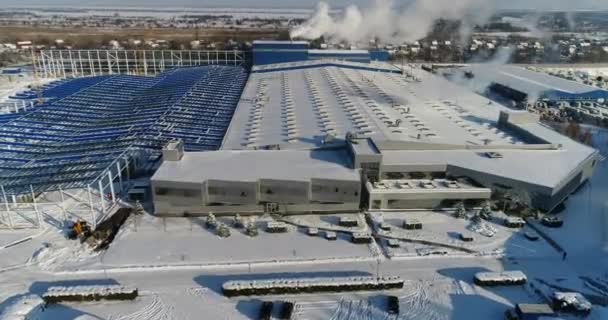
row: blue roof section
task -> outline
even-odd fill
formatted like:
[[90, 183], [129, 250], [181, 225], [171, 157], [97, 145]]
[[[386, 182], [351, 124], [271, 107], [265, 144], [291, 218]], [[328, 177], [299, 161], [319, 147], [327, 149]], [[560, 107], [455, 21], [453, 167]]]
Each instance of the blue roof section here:
[[388, 61], [389, 57], [388, 51], [376, 50], [371, 52], [366, 50], [324, 50], [308, 49], [308, 42], [302, 41], [254, 41], [253, 46], [253, 65], [263, 65], [294, 62], [310, 60], [339, 60], [366, 63], [373, 61]]
[[[59, 80], [46, 84], [42, 86], [42, 97], [46, 99], [59, 99], [73, 94], [79, 91], [87, 88], [109, 78], [111, 76], [97, 76], [95, 77], [91, 77]], [[37, 99], [37, 92], [31, 90], [18, 93], [14, 96], [9, 97], [12, 99], [27, 100]]]
[[300, 61], [304, 61], [308, 60], [308, 53], [305, 49], [298, 51], [288, 51], [274, 50], [266, 51], [254, 50], [253, 55], [253, 61], [254, 65], [262, 65], [280, 63], [293, 62]]
[[[173, 69], [155, 77], [120, 75], [108, 76], [96, 83], [63, 98], [49, 102], [17, 117], [13, 116], [0, 117], [0, 183], [9, 195], [30, 192], [30, 184], [36, 192], [80, 187], [84, 187], [99, 175], [118, 157], [128, 152], [132, 156], [147, 154], [150, 161], [158, 158], [160, 148], [170, 139], [183, 139], [187, 151], [218, 150], [230, 122], [248, 76], [246, 69], [239, 66], [206, 66], [201, 67]], [[77, 82], [88, 83], [86, 77]]]
[[389, 60], [390, 56], [389, 52], [385, 50], [370, 50], [369, 55], [370, 53], [370, 59], [373, 61], [384, 61], [384, 62]]

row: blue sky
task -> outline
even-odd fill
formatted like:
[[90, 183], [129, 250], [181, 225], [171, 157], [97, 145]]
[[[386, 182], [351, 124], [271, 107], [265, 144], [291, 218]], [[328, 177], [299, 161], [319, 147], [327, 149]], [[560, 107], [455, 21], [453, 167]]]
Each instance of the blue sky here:
[[[27, 6], [31, 5], [42, 6], [105, 6], [162, 7], [245, 7], [253, 8], [256, 7], [305, 8], [314, 7], [319, 0], [169, 0], [171, 1], [163, 0], [0, 0], [0, 6]], [[504, 9], [574, 10], [587, 9], [608, 9], [608, 0], [507, 0], [499, 2]], [[355, 3], [363, 6], [371, 0], [325, 0], [331, 5], [337, 7]], [[412, 0], [397, 0], [396, 3], [403, 2], [405, 3]]]

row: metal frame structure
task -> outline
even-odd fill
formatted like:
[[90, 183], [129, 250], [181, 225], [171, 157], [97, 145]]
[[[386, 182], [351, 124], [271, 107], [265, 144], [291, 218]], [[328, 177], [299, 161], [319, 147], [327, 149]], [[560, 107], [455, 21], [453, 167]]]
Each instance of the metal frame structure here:
[[[66, 215], [72, 215], [88, 221], [93, 225], [102, 220], [128, 188], [128, 181], [134, 175], [146, 174], [160, 157], [160, 148], [170, 140], [179, 139], [183, 141], [186, 149], [193, 151], [217, 150], [220, 146], [248, 77], [248, 72], [242, 66], [209, 66], [171, 69], [155, 77], [125, 75], [111, 75], [61, 80], [59, 84], [49, 84], [43, 95], [48, 100], [34, 108], [7, 115], [6, 119], [0, 118], [0, 206], [0, 224], [13, 228], [18, 225], [10, 218], [30, 220], [40, 225], [41, 215], [50, 217], [49, 208], [54, 207]], [[72, 202], [79, 210], [68, 210], [64, 204], [67, 191], [75, 193], [81, 196]], [[18, 96], [26, 101], [34, 94], [26, 92]]]
[[226, 65], [239, 66], [245, 63], [245, 52], [236, 50], [213, 51], [205, 50], [41, 50], [33, 60], [37, 66], [36, 70], [40, 78], [64, 78], [70, 76], [77, 77], [88, 76], [120, 74], [145, 75], [156, 75], [173, 68], [212, 65]]

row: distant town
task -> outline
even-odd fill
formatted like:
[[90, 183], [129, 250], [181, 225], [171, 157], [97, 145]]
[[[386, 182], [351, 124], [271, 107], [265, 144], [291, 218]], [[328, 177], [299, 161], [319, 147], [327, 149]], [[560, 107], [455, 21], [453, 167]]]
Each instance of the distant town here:
[[[250, 48], [253, 39], [289, 40], [289, 28], [304, 22], [313, 11], [307, 10], [268, 10], [252, 9], [248, 10], [212, 9], [189, 12], [176, 10], [165, 12], [146, 10], [78, 9], [12, 9], [0, 10], [0, 53], [6, 58], [1, 61], [19, 61], [32, 50], [53, 49], [182, 49], [229, 50]], [[331, 41], [321, 38], [311, 43], [313, 47], [324, 49], [360, 49], [379, 48], [387, 50], [393, 59], [415, 62], [478, 62], [492, 60], [501, 49], [508, 48], [512, 51], [508, 62], [519, 63], [591, 63], [608, 62], [608, 12], [562, 13], [556, 12], [541, 14], [526, 12], [502, 12], [494, 16], [485, 24], [476, 26], [465, 40], [460, 30], [460, 20], [438, 20], [429, 34], [424, 39], [408, 42], [390, 42], [373, 39], [362, 42]], [[340, 9], [331, 12], [338, 14]]]

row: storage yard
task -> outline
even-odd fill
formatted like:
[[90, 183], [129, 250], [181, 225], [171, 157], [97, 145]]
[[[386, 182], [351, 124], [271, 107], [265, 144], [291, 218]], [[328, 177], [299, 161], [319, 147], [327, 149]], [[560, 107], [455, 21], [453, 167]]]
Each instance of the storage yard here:
[[[365, 52], [293, 53], [282, 52], [292, 43], [261, 42], [256, 54], [265, 63], [248, 66], [246, 62], [193, 60], [170, 66], [160, 62], [145, 75], [116, 55], [117, 63], [90, 63], [88, 68], [54, 62], [43, 78], [44, 86], [11, 91], [2, 103], [21, 103], [30, 107], [0, 114], [0, 287], [0, 319], [201, 319], [257, 319], [272, 315], [273, 319], [501, 319], [508, 310], [521, 313], [552, 309], [565, 319], [573, 319], [575, 307], [562, 304], [574, 297], [591, 301], [588, 319], [606, 319], [608, 302], [606, 205], [608, 132], [594, 126], [591, 147], [574, 141], [541, 124], [535, 114], [511, 109], [415, 65], [403, 70], [385, 61], [360, 61]], [[476, 275], [500, 282], [494, 275], [522, 274], [526, 280], [494, 286], [474, 282]], [[552, 308], [556, 292], [565, 292], [560, 307]], [[43, 302], [44, 297], [68, 297], [68, 301]], [[117, 217], [119, 208], [130, 208], [123, 221]], [[561, 228], [543, 221], [560, 221]], [[300, 42], [293, 51], [306, 50]], [[101, 233], [107, 246], [99, 246]]]

